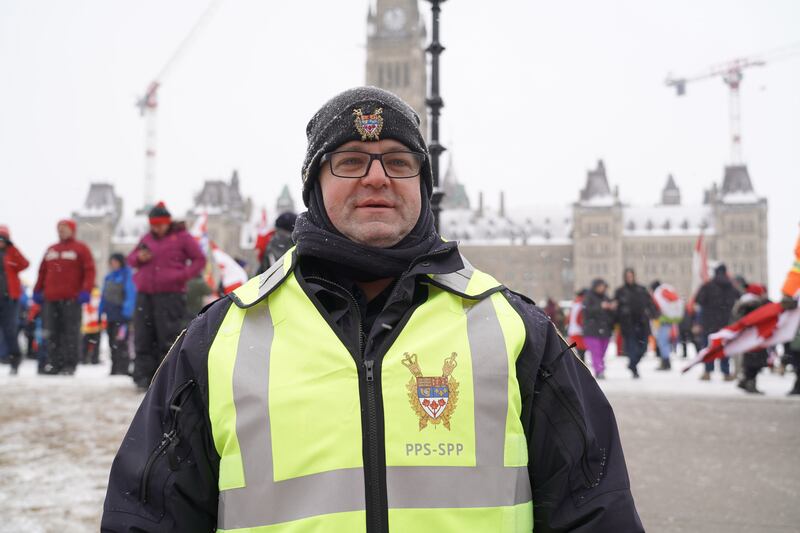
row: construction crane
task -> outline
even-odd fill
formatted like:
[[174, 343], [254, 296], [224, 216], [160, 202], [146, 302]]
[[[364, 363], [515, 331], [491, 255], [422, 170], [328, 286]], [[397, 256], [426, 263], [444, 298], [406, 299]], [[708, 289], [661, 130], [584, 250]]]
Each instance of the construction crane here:
[[677, 96], [683, 96], [686, 92], [686, 85], [692, 82], [720, 76], [729, 89], [729, 119], [731, 150], [730, 165], [739, 165], [743, 164], [741, 141], [741, 117], [740, 86], [743, 79], [743, 71], [748, 68], [766, 65], [768, 61], [771, 63], [800, 54], [800, 43], [793, 44], [750, 57], [736, 59], [713, 66], [702, 72], [692, 76], [679, 78], [668, 75], [665, 85], [675, 87]]
[[145, 120], [145, 166], [144, 189], [144, 202], [143, 209], [148, 210], [155, 203], [156, 163], [157, 152], [156, 147], [157, 138], [156, 134], [158, 102], [158, 91], [179, 60], [188, 50], [202, 28], [206, 26], [220, 4], [221, 0], [212, 0], [193, 27], [155, 78], [151, 81], [142, 97], [138, 99], [136, 105], [139, 109], [141, 115]]

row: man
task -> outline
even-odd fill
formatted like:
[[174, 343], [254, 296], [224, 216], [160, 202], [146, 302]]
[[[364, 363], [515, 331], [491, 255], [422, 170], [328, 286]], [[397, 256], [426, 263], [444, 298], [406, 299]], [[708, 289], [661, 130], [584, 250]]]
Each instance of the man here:
[[81, 306], [89, 301], [95, 278], [95, 265], [91, 250], [82, 242], [75, 239], [77, 225], [72, 219], [63, 219], [57, 223], [59, 242], [49, 247], [41, 263], [37, 281], [34, 287], [34, 301], [42, 305], [43, 333], [47, 347], [48, 361], [42, 373], [50, 375], [73, 375], [78, 361], [80, 346], [80, 335], [82, 312]]
[[638, 366], [639, 362], [646, 351], [649, 337], [651, 333], [650, 320], [656, 316], [655, 306], [648, 290], [643, 286], [636, 283], [635, 272], [632, 268], [626, 268], [624, 272], [624, 284], [615, 291], [614, 299], [617, 303], [618, 320], [623, 340], [624, 352], [630, 358], [628, 367], [634, 379], [639, 379]]
[[[708, 336], [727, 325], [731, 322], [732, 309], [740, 295], [728, 277], [725, 264], [720, 264], [715, 269], [713, 278], [700, 287], [694, 301], [700, 308], [700, 323], [702, 330], [700, 337], [701, 349], [708, 346]], [[732, 381], [736, 378], [731, 374], [729, 357], [720, 358], [720, 368], [725, 381]], [[704, 381], [708, 381], [714, 368], [714, 362], [705, 363], [705, 369], [700, 379]]]
[[277, 217], [275, 223], [275, 230], [268, 243], [261, 261], [260, 273], [266, 270], [288, 251], [293, 246], [292, 235], [297, 217], [295, 213], [289, 212], [285, 212]]
[[10, 371], [11, 375], [17, 375], [21, 357], [21, 353], [18, 340], [19, 320], [20, 315], [19, 306], [20, 299], [23, 293], [19, 278], [19, 273], [30, 265], [28, 261], [14, 245], [10, 238], [10, 232], [7, 226], [0, 224], [0, 330], [9, 355]]
[[187, 232], [184, 223], [172, 221], [171, 214], [161, 201], [149, 213], [150, 232], [145, 235], [127, 258], [128, 264], [137, 269], [133, 279], [137, 289], [136, 308], [134, 315], [134, 344], [136, 355], [134, 363], [134, 381], [140, 390], [146, 390], [157, 368], [185, 324], [186, 316], [186, 283], [204, 269], [206, 259], [195, 239]]
[[211, 306], [198, 317], [170, 351], [125, 438], [112, 467], [102, 523], [103, 531], [225, 531], [460, 532], [510, 532], [535, 531], [643, 531], [630, 493], [627, 474], [612, 409], [587, 371], [536, 305], [472, 268], [459, 254], [456, 242], [443, 242], [434, 230], [429, 198], [432, 191], [430, 164], [416, 113], [395, 95], [376, 88], [357, 88], [334, 97], [311, 120], [307, 128], [309, 147], [303, 167], [303, 198], [309, 210], [299, 216], [294, 234], [296, 248], [264, 273]]
[[[735, 354], [737, 369], [739, 377], [738, 387], [751, 394], [763, 394], [756, 386], [757, 377], [761, 369], [768, 366], [769, 352], [765, 347], [748, 352]], [[765, 286], [753, 283], [746, 285], [744, 293], [737, 301], [732, 310], [732, 321], [737, 321], [769, 302]]]
[[99, 309], [99, 315], [106, 318], [106, 329], [111, 355], [111, 375], [130, 375], [130, 359], [128, 346], [129, 326], [134, 313], [136, 298], [136, 290], [131, 269], [125, 263], [125, 257], [120, 253], [115, 253], [110, 256], [109, 263], [109, 271], [104, 280]]

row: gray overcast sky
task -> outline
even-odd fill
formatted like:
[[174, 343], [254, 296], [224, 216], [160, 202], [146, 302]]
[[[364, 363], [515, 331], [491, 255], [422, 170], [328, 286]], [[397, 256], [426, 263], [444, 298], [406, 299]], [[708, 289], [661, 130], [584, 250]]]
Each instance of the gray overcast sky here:
[[[727, 59], [758, 53], [800, 41], [800, 3], [795, 0], [542, 1], [504, 0], [482, 1], [451, 0], [443, 4], [443, 141], [454, 150], [456, 168], [473, 199], [483, 189], [490, 205], [497, 205], [498, 190], [505, 189], [510, 205], [568, 204], [576, 199], [587, 169], [604, 158], [612, 186], [619, 185], [623, 202], [655, 204], [668, 173], [674, 173], [685, 203], [700, 203], [703, 189], [721, 178], [728, 155], [728, 92], [719, 78], [691, 84], [683, 99], [662, 84], [668, 72], [691, 74]], [[10, 224], [13, 238], [34, 263], [27, 274], [31, 279], [47, 244], [55, 240], [55, 222], [81, 205], [91, 181], [111, 181], [125, 199], [127, 215], [142, 202], [144, 129], [134, 103], [205, 9], [206, 1], [4, 0], [0, 5], [0, 223]], [[364, 83], [367, 0], [274, 2], [227, 0], [165, 82], [160, 93], [157, 196], [182, 216], [205, 178], [228, 178], [233, 167], [239, 169], [245, 194], [269, 208], [285, 182], [298, 200], [306, 121], [325, 100], [342, 89]], [[798, 230], [800, 186], [800, 55], [746, 71], [742, 89], [743, 150], [757, 192], [768, 199], [770, 283], [773, 296], [790, 264]]]

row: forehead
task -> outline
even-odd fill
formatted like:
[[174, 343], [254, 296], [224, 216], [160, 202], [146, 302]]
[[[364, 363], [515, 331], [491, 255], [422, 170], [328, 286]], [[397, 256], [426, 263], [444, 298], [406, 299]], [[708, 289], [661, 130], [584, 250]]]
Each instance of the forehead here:
[[377, 153], [392, 150], [409, 150], [409, 148], [399, 141], [392, 139], [386, 139], [378, 141], [363, 141], [357, 140], [346, 142], [335, 149], [335, 151], [350, 150], [354, 150]]

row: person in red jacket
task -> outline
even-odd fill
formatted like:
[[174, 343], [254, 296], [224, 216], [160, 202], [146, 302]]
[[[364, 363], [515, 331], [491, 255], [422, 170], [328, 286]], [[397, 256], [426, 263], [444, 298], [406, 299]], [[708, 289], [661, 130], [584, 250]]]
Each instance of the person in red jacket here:
[[91, 251], [84, 243], [75, 239], [76, 224], [73, 220], [66, 219], [59, 221], [57, 227], [59, 242], [49, 247], [40, 265], [38, 277], [34, 290], [34, 301], [44, 305], [42, 311], [44, 335], [46, 339], [49, 361], [42, 373], [73, 375], [77, 364], [80, 345], [81, 305], [89, 301], [95, 278], [95, 265]]
[[134, 315], [134, 345], [136, 356], [134, 363], [134, 381], [139, 389], [146, 390], [162, 360], [187, 322], [186, 283], [199, 274], [205, 266], [206, 259], [195, 239], [187, 232], [183, 223], [173, 221], [164, 204], [160, 202], [149, 213], [150, 232], [144, 236], [127, 258], [128, 264], [136, 269], [133, 279], [137, 289], [136, 304]]
[[29, 266], [29, 262], [12, 243], [8, 226], [0, 225], [0, 326], [9, 354], [12, 375], [16, 375], [21, 358], [21, 353], [17, 339], [19, 319], [19, 301], [21, 294], [21, 287], [18, 273]]

